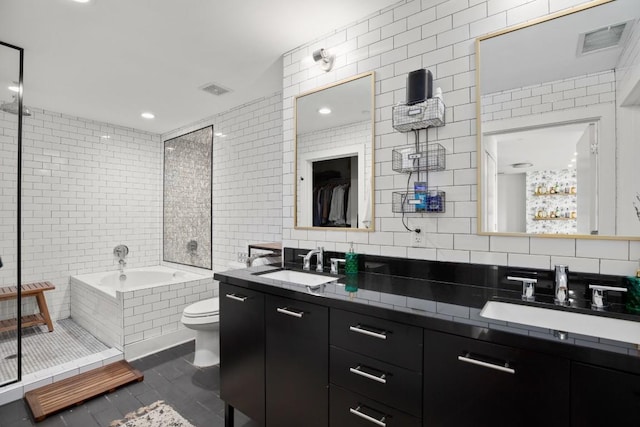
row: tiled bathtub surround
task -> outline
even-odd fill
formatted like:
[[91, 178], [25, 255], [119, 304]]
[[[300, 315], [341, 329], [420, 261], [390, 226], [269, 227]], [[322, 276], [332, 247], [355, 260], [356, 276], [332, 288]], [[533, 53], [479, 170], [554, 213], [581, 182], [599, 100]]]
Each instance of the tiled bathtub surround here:
[[115, 289], [115, 297], [112, 291], [93, 284], [89, 284], [87, 278], [96, 275], [86, 275], [71, 278], [71, 297], [72, 317], [80, 325], [106, 344], [123, 351], [127, 359], [136, 358], [193, 338], [193, 333], [182, 325], [180, 320], [185, 307], [194, 302], [217, 296], [217, 286], [214, 286], [212, 277], [199, 276], [190, 274], [186, 280], [170, 284], [163, 284], [132, 290]]
[[[163, 239], [163, 260], [176, 263], [211, 269], [212, 265], [211, 250], [211, 239], [212, 157], [213, 128], [210, 126], [182, 135], [164, 142]], [[190, 248], [191, 243], [194, 247]]]
[[[308, 248], [320, 246], [345, 253], [353, 240], [358, 253], [422, 259], [529, 267], [550, 269], [554, 264], [565, 263], [576, 271], [626, 275], [635, 272], [640, 242], [624, 240], [549, 239], [529, 237], [485, 236], [477, 234], [476, 167], [476, 137], [475, 38], [496, 31], [570, 7], [585, 3], [584, 0], [517, 2], [498, 1], [408, 0], [399, 3], [286, 53], [283, 60], [283, 246]], [[375, 117], [375, 233], [338, 231], [296, 230], [293, 223], [294, 99], [296, 95], [372, 69], [375, 73], [376, 112]], [[417, 215], [409, 218], [409, 227], [420, 227], [425, 233], [426, 248], [412, 248], [411, 237], [402, 224], [402, 215], [391, 213], [392, 192], [406, 187], [406, 176], [392, 172], [392, 148], [413, 143], [413, 135], [395, 132], [392, 127], [392, 105], [405, 101], [407, 72], [426, 67], [434, 73], [434, 87], [441, 87], [446, 110], [446, 126], [428, 130], [428, 141], [441, 143], [447, 151], [447, 170], [430, 174], [431, 184], [447, 192], [447, 213]], [[322, 71], [309, 60], [313, 51], [321, 47], [330, 48], [337, 53], [334, 68], [329, 72]], [[618, 137], [632, 138], [639, 114], [636, 108], [617, 124]], [[625, 71], [634, 77], [638, 74], [640, 54], [624, 51]], [[629, 163], [638, 158], [635, 152], [624, 156], [624, 161]], [[640, 181], [636, 179], [623, 184], [629, 186]], [[636, 28], [631, 38], [638, 37]], [[629, 208], [632, 202], [629, 190]]]

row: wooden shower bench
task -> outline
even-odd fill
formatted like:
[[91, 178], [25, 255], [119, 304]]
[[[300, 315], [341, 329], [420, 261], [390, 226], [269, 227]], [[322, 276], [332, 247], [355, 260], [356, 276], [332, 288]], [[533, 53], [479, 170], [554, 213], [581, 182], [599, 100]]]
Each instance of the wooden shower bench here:
[[[46, 280], [45, 282], [40, 282], [25, 284], [21, 286], [21, 297], [35, 296], [40, 312], [35, 314], [22, 316], [21, 321], [21, 325], [23, 328], [37, 325], [46, 324], [50, 333], [54, 330], [44, 295], [44, 291], [55, 289], [55, 286]], [[0, 287], [0, 301], [17, 298], [17, 290], [16, 286], [10, 286], [6, 287]], [[17, 328], [17, 319], [0, 320], [0, 332], [13, 330]]]

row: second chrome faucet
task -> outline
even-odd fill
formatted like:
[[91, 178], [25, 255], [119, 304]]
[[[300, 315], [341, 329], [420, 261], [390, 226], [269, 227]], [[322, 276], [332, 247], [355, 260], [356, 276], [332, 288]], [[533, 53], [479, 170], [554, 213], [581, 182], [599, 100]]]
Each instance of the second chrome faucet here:
[[568, 273], [568, 266], [564, 265], [555, 265], [555, 281], [554, 302], [559, 305], [568, 305], [569, 303]]
[[310, 270], [310, 266], [312, 258], [315, 254], [317, 258], [316, 269], [317, 272], [323, 272], [324, 247], [318, 247], [317, 249], [313, 249], [308, 252], [303, 258], [303, 270]]

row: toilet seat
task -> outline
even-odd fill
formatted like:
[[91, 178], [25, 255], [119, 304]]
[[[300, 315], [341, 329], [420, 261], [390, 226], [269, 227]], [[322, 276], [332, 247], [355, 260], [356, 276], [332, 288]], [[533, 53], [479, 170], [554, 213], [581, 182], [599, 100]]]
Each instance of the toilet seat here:
[[205, 300], [199, 301], [190, 305], [185, 308], [183, 312], [183, 316], [187, 318], [196, 318], [217, 316], [219, 313], [219, 298], [211, 298]]

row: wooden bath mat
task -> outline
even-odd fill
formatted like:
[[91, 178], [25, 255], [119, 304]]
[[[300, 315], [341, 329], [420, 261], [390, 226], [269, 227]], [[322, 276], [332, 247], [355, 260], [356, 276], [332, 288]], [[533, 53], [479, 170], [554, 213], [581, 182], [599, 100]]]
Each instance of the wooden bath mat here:
[[36, 422], [44, 420], [47, 416], [74, 405], [79, 405], [87, 400], [107, 392], [112, 392], [117, 388], [135, 381], [139, 382], [144, 379], [144, 375], [139, 371], [135, 369], [127, 362], [123, 360], [96, 369], [79, 374], [27, 392], [24, 397]]

